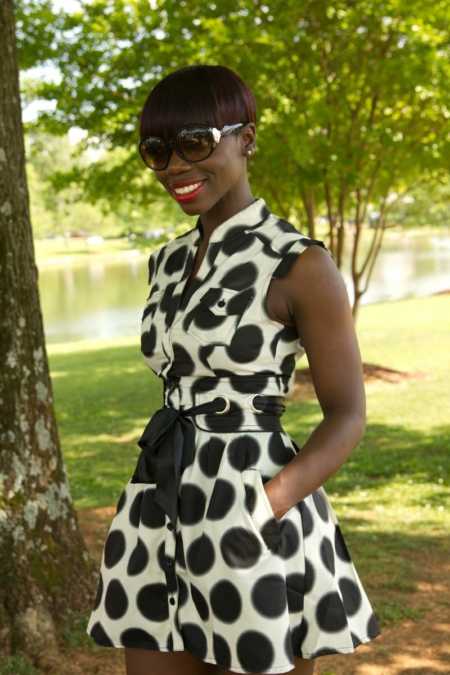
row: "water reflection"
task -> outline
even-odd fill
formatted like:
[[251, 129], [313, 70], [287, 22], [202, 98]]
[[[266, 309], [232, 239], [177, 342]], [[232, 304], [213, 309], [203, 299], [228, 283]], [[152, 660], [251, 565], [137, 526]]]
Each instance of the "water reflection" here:
[[[141, 316], [148, 292], [147, 279], [147, 255], [133, 256], [122, 262], [105, 262], [94, 256], [83, 264], [69, 264], [64, 267], [39, 268], [39, 284], [44, 320], [44, 326], [47, 343], [52, 343], [101, 338], [130, 337], [135, 336], [139, 341]], [[367, 293], [362, 298], [361, 305], [384, 301], [417, 296], [424, 296], [450, 288], [450, 236], [441, 237], [421, 235], [409, 238], [404, 234], [395, 238], [391, 235], [385, 242], [375, 265]], [[344, 258], [343, 275], [351, 302], [353, 298], [352, 286], [348, 272], [348, 256]]]

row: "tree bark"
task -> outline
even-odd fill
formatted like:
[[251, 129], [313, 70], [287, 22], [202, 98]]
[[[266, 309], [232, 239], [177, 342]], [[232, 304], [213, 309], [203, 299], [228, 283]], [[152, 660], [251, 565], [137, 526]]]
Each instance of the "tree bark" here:
[[12, 0], [0, 2], [0, 183], [0, 356], [1, 360], [0, 407], [0, 655], [5, 656], [21, 653], [27, 655], [36, 666], [42, 665], [50, 655], [57, 653], [61, 627], [71, 611], [85, 611], [92, 601], [96, 582], [94, 564], [85, 548], [72, 502], [54, 415], [52, 384], [50, 379], [38, 288], [38, 270], [36, 266], [29, 208], [16, 47], [14, 8]]

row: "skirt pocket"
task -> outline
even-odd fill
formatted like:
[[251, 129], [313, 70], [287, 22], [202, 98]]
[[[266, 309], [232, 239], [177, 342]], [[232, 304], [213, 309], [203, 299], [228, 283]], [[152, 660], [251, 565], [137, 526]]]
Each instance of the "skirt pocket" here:
[[252, 527], [255, 534], [261, 542], [267, 553], [276, 552], [280, 541], [280, 527], [279, 522], [274, 513], [268, 496], [264, 486], [261, 473], [257, 468], [252, 467], [246, 469], [241, 472], [241, 480], [244, 490], [244, 497], [243, 501], [245, 514]]

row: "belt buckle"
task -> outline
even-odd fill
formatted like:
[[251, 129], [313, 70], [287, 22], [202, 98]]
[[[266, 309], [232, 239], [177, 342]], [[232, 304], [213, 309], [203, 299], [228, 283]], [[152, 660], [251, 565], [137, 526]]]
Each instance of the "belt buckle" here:
[[230, 410], [231, 404], [230, 406], [230, 401], [228, 397], [221, 395], [217, 398], [222, 398], [225, 402], [225, 407], [223, 410], [217, 411], [216, 410], [215, 414], [224, 414]]
[[253, 412], [260, 414], [264, 413], [263, 412], [262, 410], [256, 408], [254, 404], [254, 399], [258, 394], [251, 394], [248, 398], [248, 402], [250, 407]]

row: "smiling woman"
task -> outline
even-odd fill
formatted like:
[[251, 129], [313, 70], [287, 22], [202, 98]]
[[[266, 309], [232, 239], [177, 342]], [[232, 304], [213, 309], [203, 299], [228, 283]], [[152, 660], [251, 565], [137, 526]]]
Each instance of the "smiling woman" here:
[[[357, 572], [322, 482], [337, 470], [360, 439], [364, 429], [365, 403], [361, 362], [344, 282], [325, 243], [300, 232], [290, 223], [272, 213], [262, 197], [253, 197], [247, 177], [247, 158], [255, 146], [256, 120], [254, 96], [237, 74], [223, 66], [198, 65], [180, 69], [160, 81], [148, 96], [141, 114], [139, 151], [143, 160], [186, 214], [198, 216], [194, 228], [151, 253], [148, 264], [150, 290], [141, 320], [141, 350], [146, 364], [163, 382], [163, 406], [153, 414], [138, 442], [141, 451], [133, 473], [119, 498], [105, 544], [95, 603], [86, 631], [100, 645], [125, 648], [127, 675], [234, 673], [311, 675], [315, 659], [323, 655], [351, 653], [380, 634], [379, 624]], [[324, 418], [301, 449], [280, 423], [286, 400], [293, 388], [296, 362], [306, 352]]]
[[[140, 137], [139, 150], [146, 165], [154, 171], [157, 177], [172, 197], [178, 201], [188, 215], [201, 212], [205, 214], [203, 220], [207, 235], [218, 224], [253, 200], [246, 175], [246, 161], [255, 149], [256, 117], [256, 103], [253, 93], [236, 73], [222, 66], [187, 66], [169, 75], [155, 86], [145, 101], [140, 118]], [[181, 195], [178, 188], [187, 188]]]

